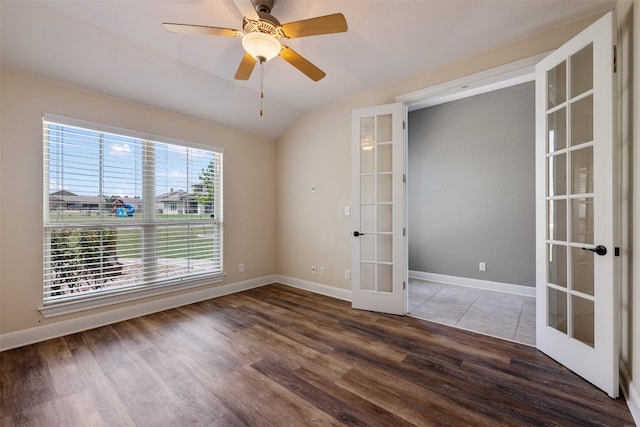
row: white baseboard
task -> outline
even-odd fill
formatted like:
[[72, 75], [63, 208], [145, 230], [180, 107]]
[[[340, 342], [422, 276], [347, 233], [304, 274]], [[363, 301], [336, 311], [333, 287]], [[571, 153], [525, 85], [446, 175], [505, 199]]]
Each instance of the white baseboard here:
[[621, 362], [620, 367], [621, 374], [620, 376], [621, 388], [627, 404], [636, 425], [640, 425], [640, 396], [632, 380], [626, 365]]
[[[274, 283], [278, 283], [346, 301], [352, 301], [352, 294], [351, 289], [344, 289], [282, 275], [271, 275], [244, 281], [190, 292], [170, 297], [99, 313], [44, 325], [6, 334], [0, 335], [0, 351], [6, 350], [103, 326], [114, 323], [197, 302], [254, 288]], [[427, 273], [414, 271], [409, 271], [409, 277], [418, 279], [434, 281], [442, 283], [500, 291], [531, 296], [535, 296], [535, 289], [523, 286]]]
[[627, 397], [627, 404], [636, 425], [640, 425], [640, 396], [636, 390], [635, 386], [634, 386], [633, 382], [629, 384], [628, 391], [629, 395], [625, 397]]
[[497, 291], [521, 295], [535, 297], [536, 293], [535, 287], [482, 280], [431, 273], [409, 270], [409, 278], [424, 280], [447, 284]]
[[276, 275], [276, 281], [279, 283], [296, 288], [305, 290], [319, 294], [350, 302], [352, 299], [352, 293], [351, 289], [343, 289], [304, 280], [298, 279], [292, 277], [280, 275]]
[[90, 315], [48, 324], [19, 331], [0, 335], [0, 352], [11, 349], [83, 331], [177, 307], [250, 289], [274, 283], [279, 281], [279, 277], [274, 275], [262, 277], [194, 291], [170, 297]]

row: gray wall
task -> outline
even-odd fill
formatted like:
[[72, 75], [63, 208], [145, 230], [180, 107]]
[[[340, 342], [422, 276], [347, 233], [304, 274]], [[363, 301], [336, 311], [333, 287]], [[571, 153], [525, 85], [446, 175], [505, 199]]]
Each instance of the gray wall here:
[[[529, 286], [535, 286], [535, 243], [534, 146], [535, 142], [534, 113], [534, 82], [523, 84], [415, 111], [409, 113], [408, 164], [409, 270]], [[487, 262], [487, 272], [480, 272], [477, 265], [481, 261]]]

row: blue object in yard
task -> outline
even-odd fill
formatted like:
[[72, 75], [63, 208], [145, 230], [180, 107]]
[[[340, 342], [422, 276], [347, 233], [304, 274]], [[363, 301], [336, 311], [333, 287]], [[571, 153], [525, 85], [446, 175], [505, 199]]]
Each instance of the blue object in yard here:
[[135, 208], [132, 206], [128, 204], [124, 204], [124, 207], [122, 207], [116, 208], [116, 216], [119, 217], [131, 217], [133, 216], [135, 212]]

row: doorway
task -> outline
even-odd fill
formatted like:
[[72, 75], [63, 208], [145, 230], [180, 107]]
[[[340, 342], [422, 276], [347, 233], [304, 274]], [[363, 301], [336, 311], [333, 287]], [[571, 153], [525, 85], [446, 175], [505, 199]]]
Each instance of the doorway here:
[[476, 89], [468, 96], [442, 102], [433, 101], [425, 108], [411, 108], [409, 119], [407, 179], [408, 183], [408, 242], [409, 250], [408, 313], [416, 317], [535, 346], [535, 85], [530, 74], [518, 79], [508, 79], [501, 88], [495, 82], [482, 92]]

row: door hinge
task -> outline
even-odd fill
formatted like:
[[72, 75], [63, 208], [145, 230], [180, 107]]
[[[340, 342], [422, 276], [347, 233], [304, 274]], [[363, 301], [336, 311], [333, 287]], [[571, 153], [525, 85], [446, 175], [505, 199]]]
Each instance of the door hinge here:
[[402, 122], [402, 128], [403, 130], [406, 129], [406, 123], [404, 119]]
[[407, 289], [406, 288], [406, 281], [403, 281], [403, 290]]
[[406, 183], [406, 176], [404, 173], [402, 177], [402, 182], [405, 183]]
[[403, 236], [406, 236], [406, 228], [403, 227]]
[[614, 256], [618, 257], [619, 255], [620, 257], [620, 249], [619, 247], [615, 247], [614, 250]]
[[617, 73], [617, 47], [615, 44], [613, 47], [613, 72], [616, 73]]

